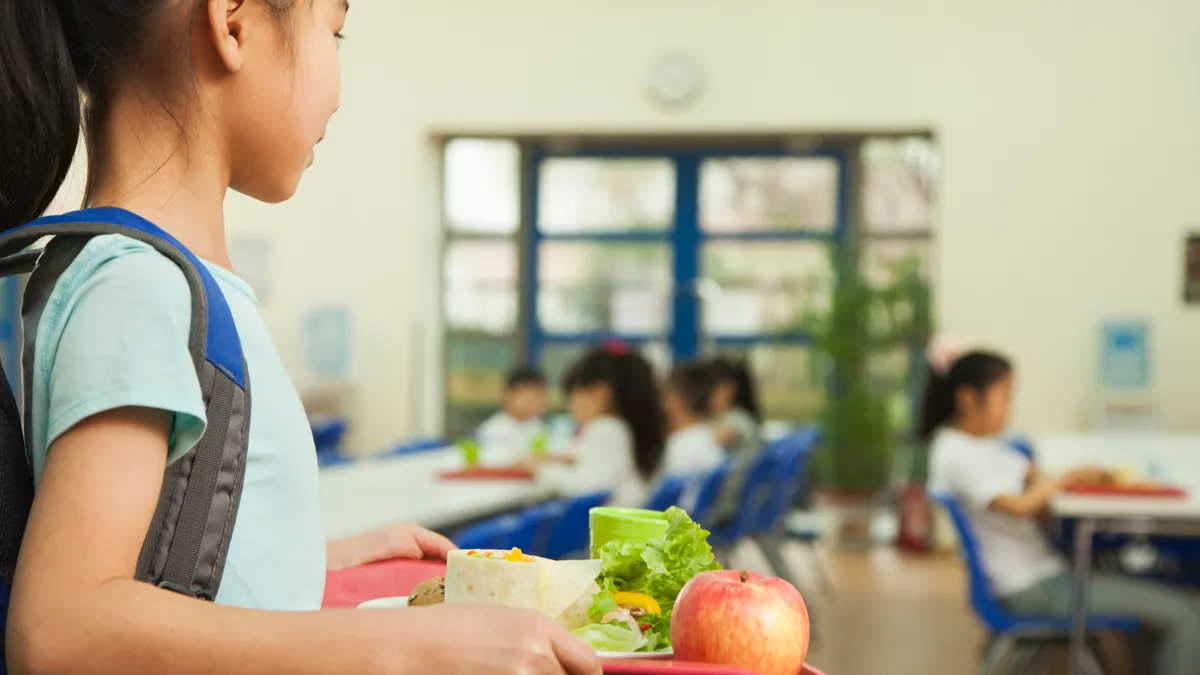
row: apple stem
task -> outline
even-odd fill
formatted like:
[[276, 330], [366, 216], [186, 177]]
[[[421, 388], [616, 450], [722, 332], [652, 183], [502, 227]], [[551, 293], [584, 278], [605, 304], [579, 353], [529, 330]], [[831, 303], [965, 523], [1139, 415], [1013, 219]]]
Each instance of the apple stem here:
[[740, 574], [740, 579], [741, 583], [745, 583], [747, 582], [750, 575], [749, 572], [745, 571], [741, 571]]

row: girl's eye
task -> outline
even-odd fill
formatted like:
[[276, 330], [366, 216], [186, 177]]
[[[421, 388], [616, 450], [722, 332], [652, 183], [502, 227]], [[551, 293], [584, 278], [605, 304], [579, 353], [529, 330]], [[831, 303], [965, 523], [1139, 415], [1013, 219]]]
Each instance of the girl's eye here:
[[343, 33], [339, 32], [335, 32], [334, 37], [338, 40], [344, 40], [346, 37]]

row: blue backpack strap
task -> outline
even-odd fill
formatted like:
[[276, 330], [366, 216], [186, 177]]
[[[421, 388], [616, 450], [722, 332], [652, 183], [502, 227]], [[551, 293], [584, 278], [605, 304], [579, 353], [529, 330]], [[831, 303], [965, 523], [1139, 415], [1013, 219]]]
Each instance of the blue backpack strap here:
[[[240, 341], [227, 301], [215, 280], [200, 261], [176, 239], [148, 221], [123, 209], [97, 208], [44, 218], [0, 234], [0, 269], [18, 270], [28, 265], [26, 247], [48, 235], [91, 236], [116, 233], [147, 243], [181, 268], [191, 291], [191, 324], [189, 344], [207, 411], [207, 428], [198, 445], [166, 469], [159, 501], [137, 565], [136, 578], [189, 596], [211, 600], [217, 594], [239, 504], [244, 477], [250, 420], [250, 389]], [[26, 292], [25, 319], [36, 321], [44, 302], [65, 265], [35, 269]], [[6, 490], [12, 481], [9, 477], [0, 475]], [[25, 460], [31, 500], [32, 480]]]

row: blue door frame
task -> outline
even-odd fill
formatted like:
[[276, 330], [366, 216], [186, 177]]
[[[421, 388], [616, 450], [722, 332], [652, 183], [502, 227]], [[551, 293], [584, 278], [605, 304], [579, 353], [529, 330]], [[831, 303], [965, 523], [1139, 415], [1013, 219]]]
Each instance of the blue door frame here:
[[[556, 151], [536, 149], [531, 152], [531, 175], [526, 177], [526, 195], [530, 222], [524, 233], [527, 250], [523, 272], [528, 280], [523, 286], [525, 313], [523, 323], [525, 363], [540, 364], [544, 345], [559, 343], [584, 344], [615, 340], [639, 346], [661, 336], [648, 334], [620, 334], [609, 331], [578, 333], [557, 333], [544, 330], [538, 315], [538, 280], [540, 244], [551, 241], [606, 243], [660, 242], [671, 246], [673, 292], [671, 302], [671, 319], [667, 345], [673, 362], [685, 362], [700, 356], [703, 345], [701, 300], [695, 290], [696, 281], [703, 277], [701, 259], [704, 243], [714, 241], [826, 241], [836, 246], [842, 242], [848, 230], [850, 209], [850, 183], [849, 168], [844, 152], [837, 148], [823, 148], [800, 151], [754, 148], [704, 149], [629, 149], [598, 147]], [[829, 158], [837, 163], [836, 221], [832, 232], [805, 230], [768, 230], [727, 233], [705, 233], [700, 224], [700, 171], [704, 160], [724, 158]], [[635, 159], [667, 159], [673, 163], [676, 182], [673, 227], [669, 230], [586, 233], [542, 233], [538, 207], [540, 169], [543, 161], [553, 158]], [[808, 344], [808, 336], [802, 332], [768, 334], [708, 337], [717, 348], [742, 348], [760, 344]]]

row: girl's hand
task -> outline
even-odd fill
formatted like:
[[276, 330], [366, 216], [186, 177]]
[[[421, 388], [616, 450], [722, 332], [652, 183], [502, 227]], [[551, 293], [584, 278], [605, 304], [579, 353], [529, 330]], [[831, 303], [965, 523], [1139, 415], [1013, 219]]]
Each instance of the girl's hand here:
[[421, 658], [419, 671], [455, 675], [477, 675], [482, 672], [509, 675], [600, 675], [601, 669], [596, 653], [587, 643], [544, 616], [531, 610], [517, 609], [495, 605], [444, 604], [401, 611], [411, 618], [419, 615], [422, 619], [416, 642], [421, 645], [419, 654], [395, 650], [396, 657], [405, 665], [412, 666]]
[[445, 560], [449, 551], [457, 548], [448, 538], [413, 523], [398, 523], [369, 531], [358, 536], [327, 542], [327, 570], [339, 570], [379, 561], [395, 559], [434, 559]]

